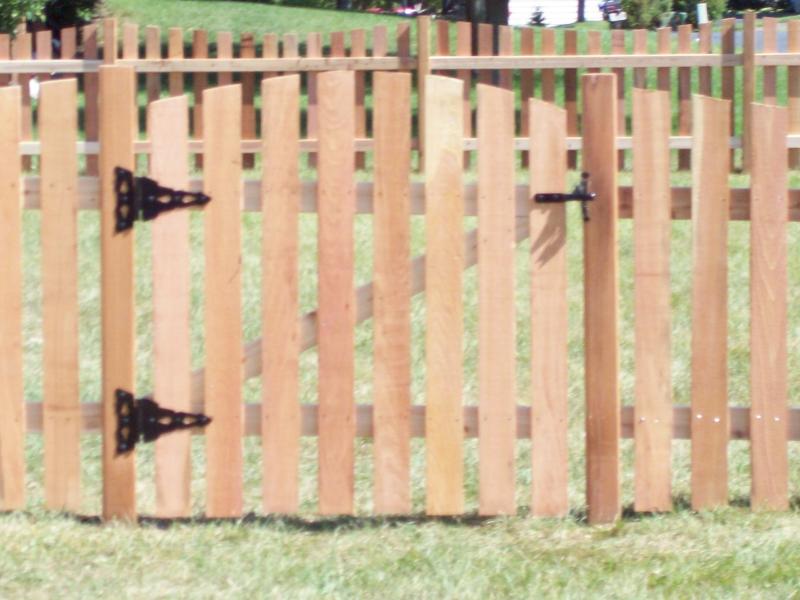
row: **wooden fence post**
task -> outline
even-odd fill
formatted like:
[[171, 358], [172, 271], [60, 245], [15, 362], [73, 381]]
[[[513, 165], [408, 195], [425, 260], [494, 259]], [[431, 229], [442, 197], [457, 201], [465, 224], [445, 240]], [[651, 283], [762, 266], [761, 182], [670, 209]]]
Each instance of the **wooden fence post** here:
[[634, 426], [635, 448], [635, 510], [643, 512], [671, 510], [671, 458], [673, 409], [672, 404], [670, 337], [670, 247], [671, 225], [670, 157], [669, 140], [672, 116], [669, 95], [663, 91], [633, 89], [633, 165], [635, 292], [635, 415]]
[[354, 385], [354, 329], [356, 325], [354, 287], [354, 231], [355, 199], [353, 142], [355, 129], [354, 73], [350, 71], [334, 71], [319, 74], [320, 105], [318, 171], [318, 211], [319, 215], [318, 248], [319, 413], [319, 511], [323, 514], [352, 514], [354, 510], [354, 450], [355, 426]]
[[78, 312], [78, 238], [77, 221], [78, 199], [77, 195], [78, 161], [76, 143], [78, 139], [77, 87], [75, 78], [48, 82], [42, 85], [39, 112], [39, 125], [41, 144], [41, 216], [44, 364], [44, 462], [45, 502], [48, 509], [74, 511], [80, 510], [80, 430], [81, 426], [79, 380]]
[[[532, 492], [531, 511], [534, 516], [549, 517], [564, 516], [568, 510], [568, 386], [567, 382], [568, 336], [566, 237], [566, 206], [559, 203], [533, 204], [530, 216], [531, 256], [531, 380]], [[529, 183], [530, 195], [564, 189], [567, 184], [566, 144], [568, 116], [566, 110], [540, 100], [529, 100], [530, 160]]]
[[619, 294], [618, 289], [617, 221], [618, 215], [617, 183], [616, 120], [616, 76], [612, 74], [589, 74], [583, 76], [583, 170], [590, 174], [590, 190], [598, 195], [589, 208], [590, 217], [584, 228], [584, 252], [585, 274], [584, 294], [585, 320], [587, 484], [588, 518], [590, 523], [604, 523], [617, 519], [620, 513], [619, 474], [620, 400], [619, 396], [618, 319]]
[[432, 515], [454, 515], [463, 512], [464, 495], [463, 436], [463, 349], [462, 273], [464, 266], [463, 216], [463, 144], [462, 81], [436, 76], [428, 76], [426, 87], [428, 94], [425, 99], [428, 117], [423, 134], [428, 144], [425, 159], [425, 175], [427, 253], [425, 265], [426, 297], [426, 487], [426, 513]]
[[[732, 134], [736, 132], [735, 118], [736, 118], [735, 90], [737, 67], [722, 67], [721, 92], [721, 97], [730, 101], [731, 105], [729, 126]], [[735, 41], [736, 21], [735, 17], [721, 20], [721, 56], [734, 55], [736, 51]], [[729, 163], [732, 170], [734, 168], [735, 160], [735, 150], [731, 149]]]
[[[99, 119], [99, 73], [85, 73], [83, 80], [84, 102], [84, 120], [85, 138], [87, 142], [98, 141]], [[83, 59], [98, 60], [98, 40], [96, 23], [92, 23], [82, 28], [83, 40]], [[86, 175], [97, 175], [99, 158], [97, 155], [87, 155], [86, 160]]]
[[[800, 66], [788, 67], [788, 93], [789, 123], [789, 132], [795, 135], [800, 133]], [[800, 52], [800, 20], [790, 20], [788, 23], [788, 51], [794, 53]], [[789, 169], [800, 169], [800, 149], [789, 149]]]
[[411, 296], [410, 221], [409, 217], [411, 158], [411, 75], [407, 73], [376, 73], [374, 80], [375, 193], [374, 198], [374, 419], [374, 504], [376, 513], [399, 514], [408, 513], [411, 509], [410, 460], [411, 364]]
[[116, 62], [118, 55], [118, 43], [116, 18], [103, 18], [103, 60], [105, 64], [112, 64]]
[[5, 190], [0, 196], [0, 237], [3, 241], [3, 251], [0, 255], [0, 382], [0, 413], [3, 417], [0, 421], [0, 511], [23, 509], [25, 501], [25, 411], [23, 383], [23, 347], [22, 332], [23, 304], [22, 275], [22, 210], [21, 165], [19, 150], [21, 135], [22, 93], [18, 86], [0, 88], [0, 115], [0, 154], [7, 159], [0, 161], [0, 189]]
[[114, 169], [118, 167], [135, 170], [133, 143], [136, 137], [135, 124], [135, 72], [130, 67], [110, 66], [100, 67], [100, 95], [103, 99], [100, 109], [99, 122], [101, 152], [99, 156], [101, 201], [102, 318], [103, 408], [103, 519], [136, 520], [135, 480], [136, 476], [134, 453], [116, 455], [116, 430], [115, 397], [117, 388], [135, 393], [135, 332], [136, 328], [134, 286], [134, 230], [117, 233], [115, 227], [115, 212]]
[[[243, 102], [242, 111], [242, 139], [251, 140], [256, 139], [257, 135], [256, 119], [255, 96], [256, 77], [254, 72], [241, 73], [240, 78]], [[245, 32], [240, 34], [240, 58], [255, 58], [256, 54], [255, 39], [253, 34]], [[251, 153], [244, 153], [242, 159], [242, 166], [245, 170], [255, 168], [255, 155]]]
[[[163, 407], [186, 412], [191, 410], [190, 395], [191, 349], [190, 320], [190, 261], [189, 216], [186, 212], [178, 211], [162, 215], [152, 223], [153, 317], [154, 391], [156, 401]], [[189, 109], [187, 96], [180, 95], [148, 105], [148, 135], [152, 145], [150, 165], [151, 177], [163, 185], [177, 189], [187, 189], [189, 162], [188, 148], [189, 126]], [[163, 518], [188, 517], [191, 512], [191, 448], [190, 431], [173, 433], [155, 442], [156, 516]]]
[[485, 515], [516, 514], [515, 483], [516, 403], [515, 260], [514, 224], [516, 219], [514, 128], [514, 92], [492, 86], [478, 85], [478, 196], [479, 240], [478, 265], [479, 287], [479, 513]]
[[727, 457], [729, 430], [727, 387], [727, 239], [729, 212], [729, 191], [728, 187], [730, 122], [729, 117], [730, 101], [696, 96], [694, 100], [692, 187], [693, 253], [691, 400], [692, 471], [691, 475], [692, 507], [696, 510], [727, 504]]
[[299, 508], [299, 473], [301, 420], [299, 390], [299, 365], [300, 343], [298, 280], [299, 276], [298, 254], [300, 190], [299, 162], [300, 116], [300, 76], [296, 74], [262, 80], [262, 143], [263, 169], [262, 212], [270, 217], [263, 219], [262, 364], [263, 381], [262, 390], [263, 506], [266, 513], [294, 513]]
[[788, 420], [788, 331], [787, 218], [788, 214], [786, 149], [784, 143], [788, 130], [788, 117], [786, 108], [756, 104], [752, 108], [752, 141], [750, 163], [752, 170], [751, 209], [751, 290], [751, 401], [750, 420], [752, 464], [751, 506], [755, 509], [785, 510], [789, 509]]

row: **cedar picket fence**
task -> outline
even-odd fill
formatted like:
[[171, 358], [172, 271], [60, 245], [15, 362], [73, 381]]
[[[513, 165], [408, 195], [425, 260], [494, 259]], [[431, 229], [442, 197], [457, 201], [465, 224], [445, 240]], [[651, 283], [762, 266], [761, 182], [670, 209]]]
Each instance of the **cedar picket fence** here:
[[[411, 511], [410, 437], [425, 438], [427, 515], [456, 515], [464, 513], [464, 437], [479, 438], [479, 513], [516, 514], [514, 448], [520, 437], [533, 440], [531, 514], [558, 517], [567, 514], [567, 412], [566, 207], [532, 202], [533, 194], [566, 189], [568, 151], [578, 149], [596, 195], [584, 226], [587, 504], [590, 523], [613, 521], [620, 515], [620, 438], [635, 438], [635, 510], [671, 510], [671, 440], [692, 440], [692, 505], [699, 510], [727, 503], [727, 447], [730, 439], [751, 439], [753, 506], [776, 509], [788, 508], [788, 440], [800, 440], [800, 410], [788, 408], [786, 222], [800, 219], [800, 193], [786, 189], [789, 110], [759, 103], [748, 110], [753, 135], [747, 155], [753, 176], [750, 189], [730, 189], [731, 102], [695, 95], [690, 136], [671, 136], [671, 101], [665, 90], [633, 90], [633, 137], [620, 137], [617, 74], [591, 73], [581, 76], [582, 137], [569, 134], [570, 112], [540, 98], [527, 103], [528, 136], [516, 138], [514, 96], [501, 86], [478, 85], [476, 139], [465, 131], [464, 79], [424, 75], [424, 182], [412, 183], [412, 82], [409, 73], [375, 73], [372, 138], [358, 137], [358, 73], [336, 70], [317, 74], [317, 138], [301, 139], [301, 78], [296, 73], [262, 80], [261, 141], [242, 139], [243, 83], [209, 87], [202, 94], [203, 138], [190, 141], [188, 100], [181, 95], [148, 104], [148, 139], [137, 140], [135, 66], [121, 63], [98, 68], [98, 146], [78, 142], [78, 87], [75, 79], [44, 82], [38, 107], [39, 142], [22, 142], [21, 125], [26, 106], [20, 86], [0, 87], [0, 146], [5, 157], [39, 155], [39, 176], [24, 176], [22, 160], [0, 162], [0, 233], [7, 246], [0, 263], [0, 505], [5, 510], [24, 507], [26, 432], [43, 432], [45, 501], [48, 508], [77, 511], [81, 501], [79, 438], [84, 431], [103, 432], [103, 517], [137, 518], [135, 457], [114, 455], [114, 390], [135, 388], [134, 233], [114, 233], [113, 168], [135, 168], [138, 155], [149, 154], [149, 173], [163, 185], [204, 191], [214, 199], [204, 210], [206, 368], [189, 372], [188, 214], [176, 212], [153, 221], [154, 396], [164, 407], [205, 412], [214, 419], [206, 433], [206, 515], [237, 518], [243, 511], [242, 436], [262, 437], [264, 512], [290, 514], [299, 510], [299, 445], [302, 436], [318, 436], [318, 509], [321, 514], [354, 513], [354, 438], [374, 437], [374, 512], [400, 514]], [[101, 212], [103, 380], [102, 403], [81, 403], [78, 391], [77, 212], [80, 208]], [[751, 407], [729, 407], [726, 386], [727, 222], [734, 219], [751, 221]], [[693, 220], [692, 407], [673, 406], [670, 375], [669, 232], [671, 219]], [[23, 401], [21, 211], [41, 210], [44, 362], [44, 403]], [[636, 405], [620, 407], [619, 371], [617, 226], [620, 218], [634, 219], [636, 314]], [[241, 210], [270, 214], [263, 222], [263, 338], [244, 345], [241, 318]], [[156, 516], [179, 517], [191, 514], [189, 434], [183, 431], [156, 441]], [[529, 270], [532, 292], [532, 402], [518, 403], [515, 389], [514, 244], [531, 237]], [[479, 406], [463, 405], [463, 270], [477, 263], [479, 279]], [[318, 213], [318, 309], [298, 318], [298, 220], [302, 211]], [[410, 389], [410, 301], [424, 291], [426, 304], [426, 404], [412, 404]], [[375, 328], [373, 405], [354, 405], [354, 327], [372, 317]], [[360, 213], [374, 214], [374, 280], [354, 289], [353, 220]], [[317, 404], [298, 401], [299, 354], [316, 344], [319, 354]], [[670, 147], [691, 150], [692, 188], [670, 187]], [[428, 233], [425, 257], [410, 258], [410, 215], [423, 215]], [[618, 186], [618, 149], [633, 148], [633, 186]], [[262, 404], [242, 404], [242, 383], [262, 376]], [[372, 182], [356, 182], [356, 151], [372, 152]], [[261, 180], [242, 179], [243, 153], [261, 154]], [[317, 180], [300, 181], [300, 155], [316, 150]], [[529, 151], [529, 185], [515, 184], [517, 151]], [[99, 177], [80, 175], [79, 153], [97, 152]], [[476, 152], [478, 184], [464, 184], [464, 151]], [[203, 178], [189, 177], [191, 153], [203, 154]], [[479, 229], [464, 233], [464, 216], [477, 216]]]

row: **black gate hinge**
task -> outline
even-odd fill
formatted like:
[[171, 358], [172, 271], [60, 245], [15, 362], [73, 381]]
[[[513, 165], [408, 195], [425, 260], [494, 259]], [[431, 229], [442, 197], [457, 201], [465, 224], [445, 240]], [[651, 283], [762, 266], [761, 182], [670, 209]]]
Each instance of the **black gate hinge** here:
[[115, 412], [117, 420], [116, 433], [116, 454], [121, 455], [132, 451], [138, 443], [153, 441], [165, 434], [175, 431], [198, 427], [206, 427], [212, 419], [201, 413], [196, 414], [176, 411], [161, 407], [150, 398], [135, 399], [132, 393], [117, 388], [115, 396]]
[[147, 221], [155, 218], [161, 213], [179, 208], [206, 205], [212, 198], [202, 193], [180, 191], [162, 186], [152, 179], [145, 177], [134, 176], [131, 171], [117, 166], [114, 171], [114, 188], [116, 199], [115, 213], [116, 225], [116, 233], [131, 229], [137, 220]]
[[582, 213], [584, 222], [589, 221], [588, 202], [595, 199], [596, 194], [588, 191], [588, 185], [590, 174], [584, 171], [581, 175], [581, 181], [576, 186], [571, 194], [557, 193], [541, 193], [535, 194], [534, 199], [536, 203], [560, 203], [570, 201], [580, 201], [582, 204]]

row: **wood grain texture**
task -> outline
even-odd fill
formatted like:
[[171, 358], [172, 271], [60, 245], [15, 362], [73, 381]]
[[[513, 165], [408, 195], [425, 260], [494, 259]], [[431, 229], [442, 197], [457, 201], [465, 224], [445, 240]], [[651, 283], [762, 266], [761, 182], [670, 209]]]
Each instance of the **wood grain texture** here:
[[[418, 100], [417, 105], [417, 131], [421, 132], [426, 130], [426, 119], [428, 103], [425, 99], [427, 91], [427, 76], [431, 73], [430, 62], [430, 16], [422, 16], [417, 19], [417, 68], [416, 79]], [[418, 135], [418, 168], [422, 169], [424, 164], [425, 140], [425, 135]]]
[[[497, 56], [511, 56], [514, 54], [513, 41], [513, 35], [514, 29], [508, 26], [500, 25], [497, 34], [498, 39]], [[504, 69], [499, 72], [498, 77], [497, 85], [502, 88], [508, 90], [512, 89], [514, 71], [510, 69]]]
[[485, 515], [516, 514], [515, 482], [516, 378], [515, 259], [514, 225], [516, 217], [515, 210], [514, 93], [508, 90], [491, 86], [478, 85], [478, 197], [479, 249], [478, 253], [479, 307], [478, 343], [479, 351], [479, 513]]
[[[316, 139], [318, 132], [318, 106], [319, 102], [318, 95], [318, 74], [314, 73], [308, 73], [306, 81], [307, 95], [307, 106], [306, 110], [307, 120], [307, 137]], [[308, 33], [306, 44], [306, 57], [311, 58], [322, 58], [323, 44], [321, 33]], [[315, 167], [317, 163], [316, 158], [316, 152], [308, 154], [308, 162], [310, 167]]]
[[405, 514], [411, 511], [410, 456], [411, 367], [411, 297], [410, 218], [411, 118], [411, 78], [409, 74], [376, 73], [374, 80], [375, 189], [373, 230], [374, 234], [374, 382], [374, 511], [380, 514]]
[[[671, 27], [662, 27], [657, 30], [657, 53], [669, 55], [672, 54], [672, 31]], [[657, 90], [670, 91], [672, 87], [671, 78], [671, 69], [668, 67], [662, 67], [657, 69]]]
[[[691, 113], [692, 69], [688, 67], [680, 67], [678, 71], [678, 107], [679, 111], [678, 124], [678, 135], [688, 135], [691, 131]], [[678, 52], [686, 54], [692, 51], [693, 26], [689, 24], [678, 26]], [[691, 150], [678, 150], [678, 169], [688, 171], [691, 167]]]
[[[256, 74], [251, 72], [240, 74], [240, 81], [242, 88], [242, 139], [257, 139], [255, 97]], [[240, 58], [256, 58], [255, 39], [253, 33], [241, 33], [240, 38]], [[255, 155], [251, 153], [245, 153], [242, 158], [242, 169], [253, 169], [255, 164]]]
[[[567, 338], [568, 332], [565, 204], [533, 204], [530, 213], [531, 256], [531, 385], [532, 489], [531, 512], [536, 517], [554, 517], [566, 515], [568, 511], [568, 460], [567, 429], [568, 425]], [[534, 100], [530, 102], [530, 196], [567, 188], [567, 166], [565, 162], [567, 127], [567, 112], [552, 104]]]
[[[217, 33], [217, 46], [216, 50], [218, 59], [228, 59], [233, 58], [233, 37], [231, 32], [223, 31]], [[230, 85], [233, 81], [232, 72], [219, 72], [217, 75], [217, 86], [225, 86]]]
[[136, 136], [135, 89], [135, 74], [132, 68], [117, 66], [101, 66], [99, 74], [100, 106], [99, 123], [101, 150], [99, 158], [101, 193], [102, 332], [103, 474], [103, 519], [108, 520], [117, 519], [131, 521], [136, 518], [136, 501], [135, 490], [136, 476], [134, 452], [124, 455], [116, 456], [116, 438], [115, 391], [120, 388], [135, 394], [135, 324], [134, 271], [134, 230], [117, 233], [115, 229], [115, 217], [114, 168], [134, 169], [133, 142]]
[[[542, 99], [548, 102], [555, 102], [555, 70], [551, 69], [543, 69], [541, 72], [541, 79]], [[541, 30], [540, 41], [540, 53], [543, 55], [553, 55], [556, 53], [555, 34], [555, 30], [546, 28]]]
[[[11, 38], [10, 34], [4, 33], [0, 33], [0, 61], [11, 60]], [[11, 79], [11, 75], [5, 74], [0, 74], [0, 87], [9, 85]]]
[[618, 308], [619, 304], [617, 248], [618, 244], [617, 155], [615, 151], [616, 123], [616, 77], [612, 74], [583, 75], [583, 170], [591, 174], [590, 189], [598, 195], [589, 208], [590, 220], [584, 224], [584, 268], [585, 346], [587, 485], [588, 518], [590, 523], [612, 522], [620, 516], [619, 461], [619, 369]]
[[462, 91], [463, 82], [430, 75], [427, 80], [428, 94], [426, 100], [429, 117], [424, 132], [429, 151], [425, 158], [427, 255], [425, 264], [426, 302], [426, 512], [431, 515], [453, 515], [462, 513], [464, 504], [463, 426], [462, 393], [463, 384], [462, 349], [463, 327], [462, 274], [464, 266], [462, 181], [463, 177], [462, 142], [463, 136]]
[[[789, 120], [789, 134], [800, 134], [800, 66], [790, 67], [787, 70], [787, 77]], [[796, 20], [790, 20], [787, 25], [788, 27], [788, 51], [794, 53], [800, 52], [800, 21]], [[800, 169], [800, 150], [796, 149], [789, 149], [789, 169]]]
[[[493, 32], [493, 25], [486, 23], [479, 23], [477, 33], [477, 42], [478, 56], [484, 56], [489, 57], [494, 55]], [[483, 84], [493, 84], [496, 72], [489, 69], [482, 69], [478, 71], [477, 82]]]
[[[191, 372], [190, 299], [190, 260], [189, 215], [183, 211], [174, 211], [160, 216], [151, 225], [152, 237], [154, 398], [161, 406], [180, 411], [190, 411]], [[150, 176], [162, 185], [176, 189], [186, 189], [188, 181], [189, 158], [188, 154], [189, 108], [186, 96], [177, 96], [150, 104], [148, 108], [148, 132], [152, 145]], [[155, 450], [156, 516], [163, 518], [188, 517], [191, 512], [191, 448], [189, 431], [173, 433], [157, 440]]]
[[[35, 56], [36, 60], [49, 61], [53, 59], [52, 32], [49, 30], [42, 30], [35, 33]], [[50, 80], [50, 74], [42, 73], [37, 76], [38, 81], [42, 83]]]
[[[20, 86], [22, 97], [21, 121], [22, 125], [22, 140], [29, 140], [33, 139], [33, 116], [30, 92], [30, 87], [31, 76], [26, 74], [19, 74], [16, 78], [16, 83]], [[33, 53], [33, 36], [29, 33], [20, 33], [15, 36], [12, 42], [12, 60], [28, 60], [32, 59]], [[31, 168], [31, 158], [23, 155], [22, 160], [22, 169], [28, 172]]]
[[103, 36], [102, 40], [103, 54], [103, 62], [107, 65], [111, 65], [117, 62], [119, 50], [119, 42], [117, 34], [117, 22], [115, 18], [111, 17], [102, 18], [102, 30]]
[[300, 413], [299, 382], [299, 340], [298, 243], [300, 183], [299, 174], [300, 98], [300, 75], [283, 76], [262, 81], [263, 170], [262, 202], [264, 214], [269, 216], [263, 219], [263, 279], [262, 302], [263, 343], [262, 390], [263, 508], [266, 513], [294, 513], [299, 508]]
[[59, 58], [69, 60], [77, 57], [77, 33], [78, 31], [76, 27], [69, 27], [61, 29], [61, 45], [59, 53]]
[[[587, 55], [602, 55], [602, 33], [599, 31], [588, 30], [586, 34], [587, 51]], [[595, 67], [587, 69], [587, 73], [599, 73], [601, 69]]]
[[[436, 56], [447, 56], [451, 55], [450, 32], [450, 21], [445, 19], [436, 19], [436, 33], [435, 37], [436, 41]], [[452, 76], [452, 73], [445, 71], [438, 71], [434, 74], [445, 76]]]
[[691, 473], [692, 507], [697, 510], [727, 504], [727, 448], [728, 444], [727, 375], [727, 240], [729, 205], [728, 172], [729, 168], [729, 152], [724, 142], [730, 135], [729, 101], [695, 95], [693, 132], [694, 142], [692, 173], [693, 264], [692, 317], [692, 382], [691, 386], [692, 418], [692, 440]]
[[[529, 127], [530, 122], [529, 113], [529, 101], [534, 95], [534, 71], [531, 69], [521, 69], [519, 75], [520, 103], [520, 133], [524, 138], [530, 134]], [[534, 52], [534, 32], [533, 28], [523, 28], [520, 32], [520, 54], [525, 55], [532, 55]], [[529, 165], [529, 152], [524, 150], [521, 154], [522, 166], [525, 167]]]
[[[617, 118], [618, 134], [622, 136], [626, 135], [626, 124], [625, 79], [626, 69], [622, 68], [617, 68], [612, 70], [617, 78]], [[611, 53], [623, 55], [626, 54], [625, 41], [625, 31], [621, 30], [613, 30], [611, 36]], [[618, 152], [618, 163], [621, 169], [625, 169], [625, 153], [623, 149]]]
[[668, 511], [672, 508], [671, 489], [672, 397], [671, 375], [670, 262], [671, 210], [669, 137], [671, 120], [670, 98], [666, 92], [633, 89], [633, 133], [635, 150], [633, 154], [634, 230], [635, 372], [635, 454], [634, 505], [636, 510], [645, 512]]
[[[83, 76], [84, 108], [84, 134], [87, 141], [98, 141], [99, 125], [99, 73], [87, 73]], [[93, 23], [82, 27], [83, 45], [83, 59], [95, 60], [98, 58], [98, 46], [97, 25]], [[99, 157], [91, 155], [86, 157], [86, 174], [91, 175], [98, 175]]]
[[212, 518], [241, 516], [243, 504], [242, 318], [241, 311], [241, 105], [241, 88], [238, 84], [205, 90], [203, 103], [205, 130], [204, 144], [205, 162], [204, 192], [213, 199], [205, 208], [205, 329], [206, 369], [205, 384], [206, 414], [214, 420], [207, 428], [207, 515]]
[[22, 313], [23, 301], [22, 278], [22, 218], [21, 161], [17, 159], [21, 133], [22, 94], [19, 86], [0, 88], [0, 114], [5, 115], [0, 121], [0, 154], [7, 159], [0, 161], [0, 237], [3, 241], [3, 251], [0, 255], [0, 382], [0, 413], [3, 417], [0, 421], [0, 511], [23, 509], [25, 502], [25, 411], [23, 383], [23, 368]]
[[[648, 31], [645, 29], [638, 29], [633, 31], [633, 53], [637, 55], [646, 55], [648, 51], [647, 45], [648, 41]], [[647, 87], [647, 68], [637, 68], [633, 70], [633, 83], [634, 87], [643, 89]]]
[[[462, 70], [456, 71], [456, 76], [463, 82], [462, 103], [462, 109], [464, 128], [463, 136], [468, 137], [472, 136], [472, 115], [471, 100], [472, 78], [472, 70]], [[461, 56], [470, 56], [472, 53], [472, 25], [468, 22], [458, 22], [456, 32], [456, 55]], [[468, 168], [470, 160], [470, 152], [464, 152], [464, 167]]]
[[138, 24], [127, 22], [123, 24], [122, 57], [124, 59], [137, 59], [139, 54], [138, 33]]
[[78, 313], [77, 187], [78, 159], [76, 149], [78, 134], [77, 109], [77, 80], [70, 79], [42, 83], [39, 111], [39, 128], [42, 145], [41, 165], [42, 201], [41, 226], [42, 253], [44, 410], [44, 473], [45, 505], [52, 510], [78, 511], [80, 507], [80, 415]]
[[787, 203], [786, 185], [787, 181], [786, 147], [778, 141], [785, 139], [788, 131], [788, 114], [785, 108], [755, 104], [753, 108], [753, 138], [751, 162], [752, 166], [750, 292], [751, 316], [751, 407], [750, 420], [752, 457], [751, 504], [756, 509], [787, 510], [789, 506], [788, 421], [788, 340]]
[[319, 176], [318, 200], [319, 208], [318, 253], [318, 320], [320, 428], [319, 437], [319, 511], [323, 514], [351, 514], [354, 510], [354, 447], [355, 425], [354, 386], [354, 330], [356, 322], [354, 288], [354, 225], [355, 203], [353, 136], [355, 130], [354, 115], [354, 77], [352, 72], [334, 71], [319, 75], [320, 106], [318, 170]]
[[[711, 96], [713, 87], [713, 75], [711, 67], [700, 67], [698, 70], [698, 90], [701, 95]], [[711, 54], [713, 49], [712, 36], [712, 27], [711, 23], [705, 23], [698, 26], [699, 36], [699, 52], [704, 53]]]

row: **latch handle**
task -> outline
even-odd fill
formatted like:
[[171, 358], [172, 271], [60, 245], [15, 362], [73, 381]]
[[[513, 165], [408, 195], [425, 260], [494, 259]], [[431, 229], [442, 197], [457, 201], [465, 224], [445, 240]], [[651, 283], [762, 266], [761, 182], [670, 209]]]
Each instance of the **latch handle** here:
[[534, 199], [536, 203], [558, 203], [570, 201], [580, 201], [582, 204], [582, 213], [584, 222], [589, 221], [588, 202], [595, 199], [596, 194], [588, 191], [588, 185], [590, 174], [587, 172], [582, 172], [580, 181], [576, 186], [571, 194], [557, 193], [541, 193], [535, 194]]

